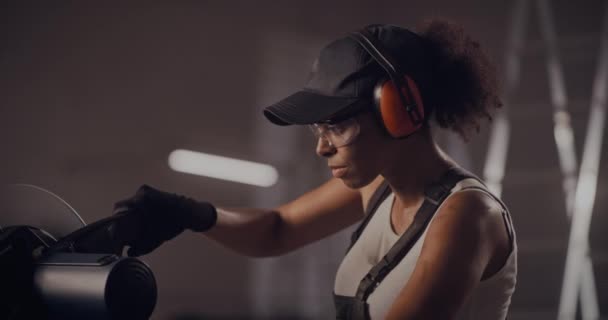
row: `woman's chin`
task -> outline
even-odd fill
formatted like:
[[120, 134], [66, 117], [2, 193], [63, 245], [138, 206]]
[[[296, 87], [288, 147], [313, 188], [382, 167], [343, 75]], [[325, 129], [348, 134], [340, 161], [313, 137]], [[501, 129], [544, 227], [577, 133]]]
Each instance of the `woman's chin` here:
[[346, 186], [352, 189], [358, 189], [366, 185], [366, 183], [357, 177], [349, 176], [345, 176], [340, 178]]

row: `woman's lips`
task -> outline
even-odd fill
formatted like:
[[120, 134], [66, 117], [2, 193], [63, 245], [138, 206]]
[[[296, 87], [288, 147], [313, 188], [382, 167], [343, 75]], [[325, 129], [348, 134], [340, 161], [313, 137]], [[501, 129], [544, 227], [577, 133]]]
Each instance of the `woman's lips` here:
[[346, 171], [347, 171], [347, 167], [331, 167], [332, 175], [337, 178], [339, 178], [345, 175]]

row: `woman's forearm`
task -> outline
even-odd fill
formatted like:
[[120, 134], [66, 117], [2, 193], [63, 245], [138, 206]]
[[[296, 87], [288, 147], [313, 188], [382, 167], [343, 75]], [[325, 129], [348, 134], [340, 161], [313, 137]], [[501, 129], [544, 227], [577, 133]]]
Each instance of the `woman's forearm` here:
[[268, 209], [244, 208], [217, 208], [217, 220], [216, 225], [203, 234], [208, 237], [225, 246], [239, 253], [253, 257], [260, 257], [277, 256], [290, 250], [282, 247], [282, 236], [283, 222], [280, 215], [277, 211]]

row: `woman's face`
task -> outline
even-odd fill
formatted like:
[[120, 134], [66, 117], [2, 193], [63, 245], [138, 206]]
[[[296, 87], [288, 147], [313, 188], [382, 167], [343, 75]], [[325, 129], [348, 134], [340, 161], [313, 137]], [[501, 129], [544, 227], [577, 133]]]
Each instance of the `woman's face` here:
[[355, 139], [345, 146], [337, 147], [333, 146], [324, 138], [318, 138], [316, 152], [318, 155], [327, 159], [328, 165], [332, 170], [332, 175], [343, 180], [346, 185], [351, 188], [360, 188], [372, 182], [380, 173], [382, 167], [386, 156], [390, 139], [382, 130], [376, 122], [371, 112], [363, 112], [354, 117], [360, 127], [359, 132]]

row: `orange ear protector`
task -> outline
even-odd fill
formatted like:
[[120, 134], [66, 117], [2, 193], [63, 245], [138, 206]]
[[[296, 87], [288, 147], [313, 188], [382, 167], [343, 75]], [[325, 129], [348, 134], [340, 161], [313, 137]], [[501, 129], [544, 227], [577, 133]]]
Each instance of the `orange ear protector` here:
[[415, 82], [403, 72], [398, 69], [399, 65], [393, 62], [388, 54], [375, 40], [374, 36], [366, 30], [350, 34], [352, 38], [357, 41], [388, 74], [389, 79], [384, 79], [377, 84], [374, 90], [374, 95], [375, 107], [381, 123], [390, 136], [397, 138], [405, 138], [412, 134], [422, 127], [424, 120], [424, 108], [420, 92]]

